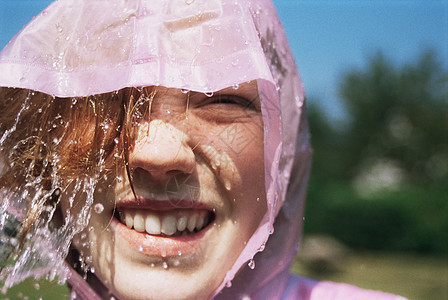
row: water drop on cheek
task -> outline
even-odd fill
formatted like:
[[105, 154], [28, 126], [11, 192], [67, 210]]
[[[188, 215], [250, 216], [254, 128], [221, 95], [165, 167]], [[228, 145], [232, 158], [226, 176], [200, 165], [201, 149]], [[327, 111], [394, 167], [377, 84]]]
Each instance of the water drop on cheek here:
[[232, 190], [231, 189], [231, 183], [228, 181], [226, 181], [225, 184], [225, 189], [228, 191]]
[[97, 203], [96, 205], [95, 203], [94, 209], [95, 213], [100, 214], [104, 211], [104, 207], [101, 203]]
[[139, 246], [138, 249], [139, 252], [142, 252], [143, 251], [143, 247], [141, 246]]

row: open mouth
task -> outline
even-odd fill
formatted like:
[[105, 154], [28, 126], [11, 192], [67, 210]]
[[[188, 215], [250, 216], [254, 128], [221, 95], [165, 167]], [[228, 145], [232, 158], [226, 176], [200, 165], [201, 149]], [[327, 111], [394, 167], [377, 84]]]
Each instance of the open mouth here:
[[199, 232], [204, 229], [212, 223], [215, 217], [214, 212], [204, 209], [196, 209], [182, 208], [170, 210], [156, 210], [146, 209], [124, 208], [119, 208], [116, 213], [115, 216], [120, 222], [129, 228], [142, 233], [146, 233], [151, 235], [158, 236], [172, 237], [189, 235]]

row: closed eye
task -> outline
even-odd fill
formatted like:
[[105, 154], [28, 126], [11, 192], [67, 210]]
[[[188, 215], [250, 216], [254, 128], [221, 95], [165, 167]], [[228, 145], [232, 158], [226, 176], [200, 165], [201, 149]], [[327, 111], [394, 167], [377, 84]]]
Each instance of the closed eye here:
[[242, 97], [237, 95], [221, 94], [223, 95], [218, 94], [218, 95], [213, 96], [208, 99], [206, 99], [204, 105], [234, 105], [240, 107], [238, 108], [248, 109], [256, 111], [260, 110], [255, 106], [254, 102], [244, 97]]

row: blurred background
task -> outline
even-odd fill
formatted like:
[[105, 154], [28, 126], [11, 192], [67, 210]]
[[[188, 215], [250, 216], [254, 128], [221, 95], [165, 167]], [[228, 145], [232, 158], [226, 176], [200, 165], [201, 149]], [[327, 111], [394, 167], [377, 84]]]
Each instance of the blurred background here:
[[[289, 0], [273, 0], [283, 23], [307, 91], [309, 119], [314, 150], [314, 160], [306, 208], [304, 234], [301, 251], [292, 269], [296, 273], [316, 278], [352, 283], [364, 288], [377, 289], [402, 295], [411, 299], [448, 299], [448, 69], [448, 2], [432, 0], [357, 1]], [[0, 0], [0, 49], [4, 46], [20, 29], [52, 1], [46, 0]], [[60, 299], [61, 295], [68, 295], [67, 289], [50, 282], [29, 280], [2, 296], [12, 299]]]

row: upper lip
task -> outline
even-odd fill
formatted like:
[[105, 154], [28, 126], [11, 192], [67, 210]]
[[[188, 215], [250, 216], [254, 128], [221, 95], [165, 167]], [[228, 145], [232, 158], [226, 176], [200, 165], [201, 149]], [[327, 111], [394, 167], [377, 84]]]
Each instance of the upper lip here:
[[138, 199], [130, 199], [122, 200], [117, 203], [117, 210], [128, 208], [140, 209], [161, 210], [171, 210], [180, 208], [189, 209], [199, 209], [212, 210], [209, 206], [204, 203], [192, 200], [184, 199], [157, 200], [151, 199], [140, 198]]

